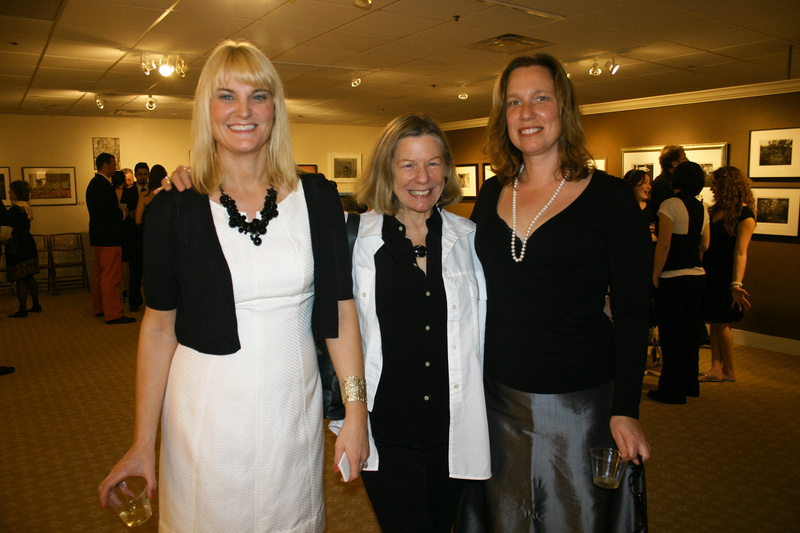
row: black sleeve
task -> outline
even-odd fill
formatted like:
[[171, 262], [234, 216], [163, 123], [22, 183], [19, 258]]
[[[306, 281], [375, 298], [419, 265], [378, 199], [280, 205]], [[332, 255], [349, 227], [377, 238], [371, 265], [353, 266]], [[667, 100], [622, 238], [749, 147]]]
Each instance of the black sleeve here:
[[648, 227], [642, 223], [642, 213], [629, 186], [621, 182], [612, 198], [608, 236], [609, 279], [611, 308], [614, 324], [615, 390], [612, 414], [637, 418], [647, 351], [652, 246]]
[[348, 246], [344, 215], [338, 193], [334, 186], [321, 174], [306, 174], [301, 177], [308, 208], [314, 261], [315, 297], [312, 321], [315, 339], [338, 338], [338, 301], [353, 299], [352, 289], [351, 260]]
[[177, 193], [162, 191], [149, 203], [147, 221], [144, 227], [143, 278], [143, 287], [146, 295], [148, 307], [158, 310], [172, 310], [178, 307], [180, 295], [176, 264], [177, 258], [176, 233], [176, 210], [173, 204], [178, 200]]
[[479, 191], [470, 219], [477, 224], [484, 218], [496, 213], [496, 206], [502, 187], [497, 177], [493, 177], [483, 183]]

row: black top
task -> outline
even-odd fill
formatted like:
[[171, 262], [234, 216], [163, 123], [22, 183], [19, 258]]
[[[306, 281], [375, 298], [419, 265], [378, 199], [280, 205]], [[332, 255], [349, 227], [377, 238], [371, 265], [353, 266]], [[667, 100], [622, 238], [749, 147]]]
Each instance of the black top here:
[[653, 180], [651, 190], [651, 202], [656, 213], [657, 213], [660, 206], [663, 201], [670, 198], [674, 195], [673, 191], [670, 185], [671, 181], [672, 173], [668, 171], [664, 171]]
[[108, 178], [100, 174], [96, 174], [89, 184], [86, 193], [86, 203], [90, 218], [89, 225], [90, 246], [122, 246], [122, 211], [119, 207], [119, 202], [116, 195], [115, 189]]
[[[150, 204], [147, 223], [145, 227], [144, 284], [148, 307], [159, 310], [177, 309], [175, 331], [179, 343], [204, 353], [220, 355], [234, 353], [240, 349], [231, 276], [215, 229], [208, 197], [192, 190], [181, 193], [174, 191], [159, 193]], [[306, 174], [301, 177], [308, 210], [314, 259], [314, 277], [315, 295], [312, 323], [315, 339], [338, 337], [338, 301], [352, 299], [351, 260], [348, 249], [343, 214], [337, 191], [321, 174]]]
[[[736, 235], [731, 235], [724, 229], [724, 218], [710, 224], [710, 233], [711, 237], [708, 250], [704, 254], [702, 260], [703, 266], [706, 271], [706, 284], [722, 284], [728, 291], [733, 277], [733, 271], [736, 240]], [[755, 215], [750, 207], [744, 205], [736, 225], [749, 218], [755, 218]]]
[[693, 268], [702, 266], [699, 247], [702, 235], [703, 223], [705, 218], [703, 204], [688, 192], [682, 191], [674, 196], [682, 201], [687, 211], [689, 220], [687, 234], [672, 233], [669, 251], [662, 270], [664, 272]]
[[[529, 238], [525, 258], [520, 264], [512, 261], [510, 249], [511, 228], [497, 215], [497, 204], [502, 187], [496, 178], [487, 180], [480, 191], [472, 217], [477, 224], [476, 250], [485, 271], [488, 297], [486, 333], [485, 371], [505, 385], [529, 393], [563, 393], [583, 390], [616, 380], [612, 414], [637, 417], [647, 347], [652, 241], [632, 190], [625, 182], [595, 170], [586, 189], [569, 206], [539, 227]], [[613, 324], [603, 312], [605, 296], [610, 286]]]
[[376, 283], [376, 308], [381, 334], [383, 366], [370, 419], [374, 439], [379, 442], [414, 447], [432, 446], [448, 442], [449, 417], [446, 298], [441, 270], [442, 238], [442, 222], [440, 214], [435, 208], [427, 222], [427, 276], [416, 264], [411, 241], [405, 237], [405, 227], [393, 216], [384, 215], [382, 232], [383, 246], [375, 253]]
[[31, 223], [26, 211], [21, 207], [13, 204], [9, 209], [0, 201], [0, 225], [12, 227], [11, 238], [4, 246], [6, 254], [6, 266], [10, 268], [25, 260], [38, 259], [38, 252], [35, 241], [30, 231]]

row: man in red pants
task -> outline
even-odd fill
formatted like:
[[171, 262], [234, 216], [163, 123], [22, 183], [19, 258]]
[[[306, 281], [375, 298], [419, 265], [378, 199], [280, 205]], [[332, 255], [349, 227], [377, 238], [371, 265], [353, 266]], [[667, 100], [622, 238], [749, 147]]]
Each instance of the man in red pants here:
[[86, 202], [90, 217], [89, 228], [90, 243], [94, 252], [94, 260], [92, 280], [92, 305], [96, 316], [104, 316], [107, 325], [134, 323], [136, 318], [123, 316], [119, 287], [121, 281], [122, 253], [121, 249], [122, 237], [122, 222], [127, 214], [118, 201], [111, 179], [116, 170], [116, 160], [111, 154], [103, 153], [96, 157], [97, 172], [87, 187]]

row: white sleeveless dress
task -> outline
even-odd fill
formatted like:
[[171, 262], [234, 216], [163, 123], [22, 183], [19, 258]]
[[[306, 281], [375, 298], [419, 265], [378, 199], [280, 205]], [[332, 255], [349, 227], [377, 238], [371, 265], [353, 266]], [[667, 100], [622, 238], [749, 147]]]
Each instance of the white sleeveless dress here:
[[249, 237], [228, 226], [228, 216], [225, 208], [211, 201], [214, 224], [232, 276], [241, 349], [237, 353], [221, 356], [203, 354], [179, 344], [172, 361], [163, 408], [159, 498], [160, 531], [208, 533], [315, 532], [324, 530], [325, 520], [322, 478], [324, 442], [319, 374], [311, 327], [313, 297], [313, 262], [308, 215], [301, 184], [278, 205], [279, 216], [271, 221], [261, 246], [255, 246]]

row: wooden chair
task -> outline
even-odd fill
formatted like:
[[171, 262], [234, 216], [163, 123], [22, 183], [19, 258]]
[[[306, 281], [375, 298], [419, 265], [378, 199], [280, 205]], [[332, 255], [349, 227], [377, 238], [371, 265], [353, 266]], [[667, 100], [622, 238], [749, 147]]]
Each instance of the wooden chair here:
[[[50, 288], [53, 294], [58, 294], [59, 288], [74, 287], [83, 287], [90, 290], [86, 260], [81, 233], [63, 233], [50, 235], [49, 240]], [[66, 274], [60, 273], [61, 269], [68, 269]]]
[[6, 256], [5, 251], [5, 243], [0, 246], [0, 291], [8, 291], [9, 296], [12, 298], [16, 298], [16, 292], [13, 282], [8, 282], [7, 279]]

